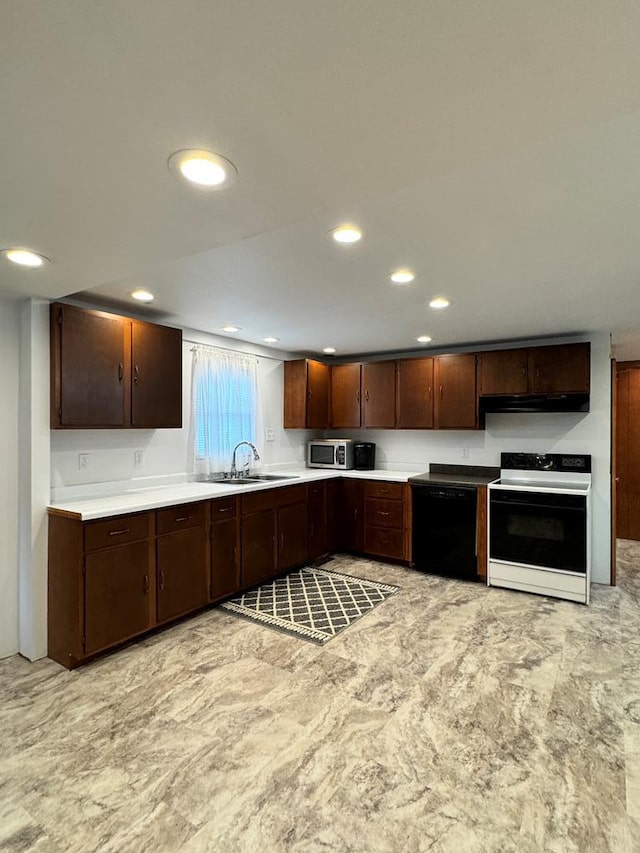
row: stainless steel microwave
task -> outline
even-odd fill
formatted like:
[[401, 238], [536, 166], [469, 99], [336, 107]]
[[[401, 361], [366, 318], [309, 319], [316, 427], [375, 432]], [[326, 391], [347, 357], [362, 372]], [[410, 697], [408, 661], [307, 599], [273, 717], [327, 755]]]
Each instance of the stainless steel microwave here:
[[353, 441], [348, 439], [329, 439], [323, 440], [309, 440], [307, 450], [307, 466], [315, 468], [352, 469], [354, 464], [353, 455]]

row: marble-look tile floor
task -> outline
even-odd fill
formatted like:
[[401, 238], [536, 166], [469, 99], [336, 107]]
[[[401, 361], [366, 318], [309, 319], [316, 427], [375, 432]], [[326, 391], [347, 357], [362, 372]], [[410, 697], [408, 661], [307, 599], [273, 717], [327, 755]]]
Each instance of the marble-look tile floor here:
[[640, 851], [640, 543], [620, 543], [618, 588], [594, 587], [591, 607], [432, 577], [367, 560], [338, 557], [331, 568], [399, 585], [402, 591], [322, 648], [214, 609], [71, 673], [48, 660], [32, 664], [16, 656], [0, 663], [0, 849], [12, 851], [94, 851], [325, 852], [565, 851]]

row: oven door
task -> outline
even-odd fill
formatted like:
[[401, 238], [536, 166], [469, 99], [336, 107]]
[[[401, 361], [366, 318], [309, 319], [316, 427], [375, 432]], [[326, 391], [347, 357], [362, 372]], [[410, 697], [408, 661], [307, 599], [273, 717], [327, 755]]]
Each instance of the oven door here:
[[496, 489], [490, 489], [490, 559], [550, 569], [586, 574], [587, 568], [587, 498], [583, 495], [571, 495]]

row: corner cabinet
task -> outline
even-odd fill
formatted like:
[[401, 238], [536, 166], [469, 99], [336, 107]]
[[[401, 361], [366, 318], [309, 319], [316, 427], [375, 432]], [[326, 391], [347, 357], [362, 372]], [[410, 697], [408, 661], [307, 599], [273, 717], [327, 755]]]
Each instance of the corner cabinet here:
[[284, 416], [283, 420], [285, 429], [326, 429], [329, 422], [329, 366], [317, 361], [305, 359], [298, 359], [284, 362]]
[[53, 303], [50, 310], [51, 336], [51, 429], [121, 428], [181, 428], [182, 422], [182, 330], [59, 303]]

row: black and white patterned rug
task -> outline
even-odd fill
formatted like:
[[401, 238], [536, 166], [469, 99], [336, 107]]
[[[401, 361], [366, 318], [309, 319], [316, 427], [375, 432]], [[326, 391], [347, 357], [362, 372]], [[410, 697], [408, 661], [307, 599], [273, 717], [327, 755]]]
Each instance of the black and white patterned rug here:
[[330, 640], [386, 599], [398, 592], [399, 587], [358, 578], [318, 568], [307, 567], [262, 585], [222, 604], [222, 609], [295, 636], [299, 636], [321, 645]]

